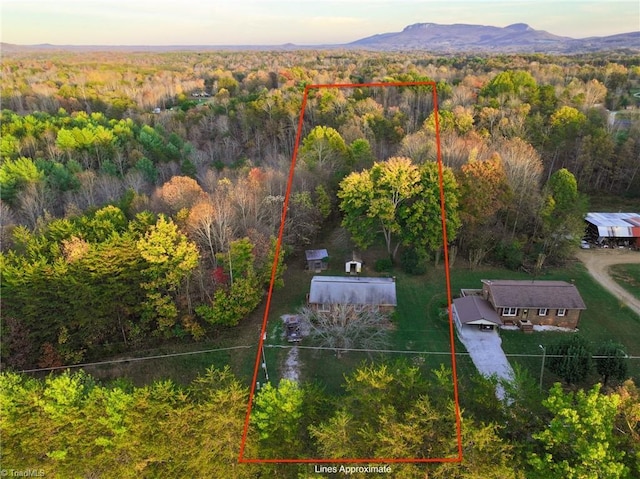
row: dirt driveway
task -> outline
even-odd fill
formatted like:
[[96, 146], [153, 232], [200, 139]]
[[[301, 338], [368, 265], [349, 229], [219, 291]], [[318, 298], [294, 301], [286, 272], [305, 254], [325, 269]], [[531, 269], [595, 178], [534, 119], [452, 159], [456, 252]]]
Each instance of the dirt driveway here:
[[628, 292], [618, 284], [609, 276], [609, 267], [616, 264], [621, 264], [640, 263], [640, 252], [631, 251], [626, 249], [591, 249], [589, 250], [581, 250], [575, 255], [586, 267], [593, 278], [640, 316], [640, 300]]

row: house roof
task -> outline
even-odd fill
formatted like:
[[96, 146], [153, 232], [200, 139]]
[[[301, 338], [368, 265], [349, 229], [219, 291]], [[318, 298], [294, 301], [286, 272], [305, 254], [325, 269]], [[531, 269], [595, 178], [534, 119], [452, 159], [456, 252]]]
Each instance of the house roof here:
[[325, 258], [328, 258], [328, 253], [326, 249], [317, 249], [315, 250], [306, 250], [305, 253], [307, 262], [308, 261], [312, 261], [321, 260]]
[[454, 299], [453, 304], [459, 320], [463, 324], [474, 324], [501, 325], [503, 324], [496, 312], [488, 301], [479, 296], [473, 295]]
[[499, 307], [565, 309], [574, 309], [585, 310], [586, 306], [575, 285], [562, 281], [540, 281], [518, 280], [482, 280], [490, 289], [492, 301], [495, 307]]
[[397, 305], [395, 280], [391, 278], [355, 277], [325, 276], [314, 276], [311, 281], [309, 297], [309, 303], [318, 304], [342, 304], [375, 305]]
[[598, 236], [603, 237], [640, 237], [640, 213], [603, 213], [591, 212], [586, 215], [585, 220], [598, 228]]

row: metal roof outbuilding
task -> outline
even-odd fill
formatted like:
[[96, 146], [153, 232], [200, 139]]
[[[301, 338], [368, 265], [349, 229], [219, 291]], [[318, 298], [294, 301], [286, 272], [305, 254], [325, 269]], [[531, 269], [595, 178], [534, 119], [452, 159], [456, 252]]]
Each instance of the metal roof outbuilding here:
[[636, 213], [604, 213], [590, 212], [585, 216], [585, 221], [596, 227], [600, 238], [640, 238], [640, 214]]
[[340, 304], [392, 306], [397, 306], [395, 280], [391, 278], [371, 277], [359, 277], [313, 276], [309, 296], [309, 303], [318, 304]]

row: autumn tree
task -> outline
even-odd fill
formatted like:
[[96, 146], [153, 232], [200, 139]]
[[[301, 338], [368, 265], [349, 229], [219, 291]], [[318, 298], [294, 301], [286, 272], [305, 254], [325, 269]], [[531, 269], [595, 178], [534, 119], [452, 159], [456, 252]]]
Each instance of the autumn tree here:
[[353, 239], [359, 247], [365, 248], [372, 244], [376, 232], [381, 231], [384, 237], [388, 254], [394, 258], [401, 243], [400, 239], [394, 242], [394, 236], [401, 233], [402, 227], [399, 212], [400, 205], [416, 195], [420, 189], [420, 175], [417, 167], [408, 158], [394, 157], [384, 162], [376, 162], [371, 169], [349, 175], [340, 184], [340, 190], [337, 196], [342, 200], [340, 206], [344, 214], [342, 225], [351, 233]]
[[203, 304], [196, 307], [196, 312], [206, 321], [211, 324], [218, 324], [230, 326], [235, 325], [248, 314], [256, 308], [263, 296], [263, 290], [260, 279], [254, 267], [255, 257], [253, 252], [254, 246], [247, 237], [230, 242], [229, 251], [217, 253], [217, 260], [229, 279], [228, 283], [218, 284], [210, 304]]
[[564, 392], [560, 384], [556, 383], [550, 391], [549, 397], [542, 402], [553, 416], [547, 428], [541, 432], [533, 434], [533, 438], [538, 441], [541, 451], [532, 455], [529, 462], [533, 469], [531, 477], [543, 479], [580, 478], [584, 477], [613, 479], [629, 477], [628, 470], [623, 461], [624, 452], [618, 450], [614, 430], [614, 423], [621, 396], [616, 394], [602, 395], [598, 384], [588, 391]]
[[553, 372], [562, 378], [569, 384], [579, 383], [585, 380], [590, 373], [593, 365], [592, 354], [590, 344], [581, 336], [573, 334], [570, 338], [564, 339], [548, 347], [548, 354], [547, 367]]
[[44, 179], [44, 173], [37, 168], [35, 164], [31, 159], [25, 157], [21, 157], [15, 160], [5, 159], [0, 166], [0, 200], [13, 204], [15, 200], [17, 193], [29, 184], [38, 183]]
[[506, 70], [497, 74], [481, 91], [481, 95], [494, 100], [493, 105], [503, 105], [508, 102], [516, 99], [529, 104], [535, 97], [538, 89], [537, 82], [529, 72], [520, 70]]
[[213, 237], [215, 241], [217, 251], [223, 251], [229, 248], [230, 243], [235, 239], [238, 230], [238, 226], [232, 203], [230, 201], [231, 190], [233, 189], [233, 184], [228, 178], [224, 178], [218, 181], [215, 191], [209, 195], [209, 200], [213, 209], [212, 225], [211, 223]]
[[180, 292], [180, 288], [198, 263], [198, 251], [195, 245], [189, 241], [185, 235], [179, 232], [176, 225], [170, 220], [160, 216], [156, 224], [151, 227], [144, 237], [137, 241], [137, 249], [148, 266], [142, 271], [146, 281], [141, 285], [146, 291], [147, 300], [144, 304], [143, 321], [157, 324], [157, 334], [168, 335], [170, 330], [175, 324], [178, 317], [178, 307], [175, 302]]
[[627, 356], [623, 345], [612, 341], [607, 341], [599, 345], [596, 349], [594, 355], [596, 356], [595, 363], [596, 369], [602, 380], [603, 386], [607, 386], [609, 379], [613, 379], [618, 381], [622, 381], [628, 378]]
[[511, 239], [524, 232], [531, 233], [540, 209], [540, 194], [543, 165], [539, 154], [530, 144], [519, 138], [499, 140], [494, 145], [495, 151], [500, 155], [509, 187], [513, 194], [508, 206], [507, 224], [511, 230]]
[[289, 211], [287, 215], [286, 232], [285, 240], [287, 244], [295, 246], [309, 245], [314, 241], [322, 225], [322, 213], [311, 192], [307, 191], [296, 191], [291, 194], [289, 205]]
[[302, 308], [299, 312], [299, 316], [303, 325], [302, 329], [309, 331], [309, 340], [319, 346], [334, 349], [339, 355], [341, 350], [354, 348], [367, 349], [382, 349], [389, 345], [389, 335], [392, 325], [387, 315], [378, 311], [357, 308], [352, 305], [333, 305], [331, 312], [319, 312], [309, 308]]
[[302, 453], [299, 449], [301, 436], [305, 432], [300, 430], [301, 421], [305, 413], [304, 408], [305, 392], [296, 382], [286, 379], [282, 379], [276, 388], [267, 382], [257, 393], [255, 399], [255, 405], [252, 411], [252, 422], [258, 433], [262, 449], [266, 452], [265, 456], [293, 458]]
[[214, 229], [216, 218], [216, 213], [211, 203], [207, 200], [196, 203], [189, 211], [189, 215], [187, 219], [187, 230], [189, 235], [199, 246], [201, 251], [208, 251], [210, 260], [216, 265], [216, 254], [218, 250], [218, 246], [214, 234]]
[[423, 258], [432, 253], [438, 254], [444, 246], [442, 207], [442, 199], [444, 202], [445, 222], [447, 234], [447, 240], [450, 244], [455, 240], [461, 225], [459, 214], [459, 194], [458, 185], [452, 170], [446, 167], [442, 167], [442, 184], [440, 180], [440, 167], [436, 162], [427, 161], [419, 166], [419, 187], [415, 196], [401, 206], [399, 215], [402, 220], [402, 239], [403, 245], [412, 248]]
[[[371, 169], [349, 175], [341, 182], [338, 196], [341, 200], [340, 207], [344, 214], [342, 225], [348, 230], [359, 247], [365, 248], [372, 244], [378, 231], [382, 232], [390, 257], [394, 259], [401, 243], [415, 248], [423, 254], [439, 249], [442, 245], [442, 226], [438, 164], [431, 162], [427, 162], [418, 167], [408, 158], [394, 157], [384, 162], [376, 162]], [[459, 221], [457, 213], [457, 184], [450, 169], [444, 169], [443, 174], [448, 233], [449, 241], [453, 240], [459, 227]]]
[[203, 198], [204, 192], [198, 183], [192, 178], [184, 176], [174, 176], [171, 180], [162, 185], [158, 192], [158, 196], [169, 212], [173, 214], [184, 208], [190, 208]]
[[299, 153], [299, 158], [302, 164], [310, 170], [319, 172], [325, 174], [331, 174], [338, 168], [343, 168], [344, 163], [349, 159], [349, 149], [340, 134], [335, 129], [325, 126], [317, 126], [304, 138]]
[[471, 266], [478, 266], [488, 252], [495, 243], [496, 234], [499, 229], [500, 213], [507, 205], [510, 199], [511, 192], [501, 159], [496, 153], [490, 160], [482, 161], [472, 159], [462, 167], [458, 177], [458, 182], [460, 190], [460, 217], [462, 225], [460, 239], [463, 248], [468, 252]]
[[550, 144], [553, 156], [549, 170], [553, 171], [559, 167], [562, 168], [571, 167], [574, 163], [578, 148], [577, 148], [579, 140], [584, 134], [588, 121], [586, 115], [575, 108], [568, 106], [563, 106], [552, 114], [549, 121], [550, 125]]

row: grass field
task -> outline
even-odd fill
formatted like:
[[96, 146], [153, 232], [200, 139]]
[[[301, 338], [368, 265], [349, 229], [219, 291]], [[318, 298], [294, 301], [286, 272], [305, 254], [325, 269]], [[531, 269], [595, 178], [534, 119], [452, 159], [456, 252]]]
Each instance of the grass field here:
[[[388, 350], [395, 351], [382, 353], [349, 351], [338, 356], [332, 350], [300, 349], [301, 379], [320, 382], [330, 391], [337, 392], [343, 381], [344, 375], [349, 373], [366, 361], [392, 360], [403, 358], [427, 370], [438, 369], [442, 363], [451, 368], [449, 326], [446, 314], [446, 293], [443, 270], [440, 268], [425, 276], [417, 277], [409, 276], [400, 271], [392, 272], [396, 277], [398, 307], [394, 317], [394, 327], [390, 334]], [[287, 273], [288, 286], [274, 294], [269, 322], [269, 330], [268, 339], [278, 344], [285, 345], [282, 335], [282, 323], [279, 316], [286, 313], [294, 313], [298, 307], [303, 305], [313, 274], [292, 266]], [[274, 349], [267, 349], [267, 363], [276, 364], [280, 370], [285, 362], [289, 349]], [[338, 264], [334, 261], [331, 268], [323, 274], [329, 275], [343, 275], [342, 264]], [[301, 346], [313, 346], [303, 340]], [[376, 274], [369, 270], [362, 274]]]
[[622, 264], [620, 265], [615, 265], [610, 268], [610, 274], [613, 279], [624, 288], [636, 297], [640, 299], [640, 264]]

